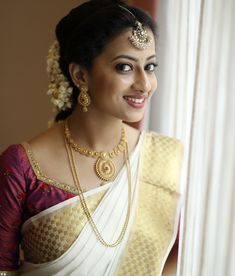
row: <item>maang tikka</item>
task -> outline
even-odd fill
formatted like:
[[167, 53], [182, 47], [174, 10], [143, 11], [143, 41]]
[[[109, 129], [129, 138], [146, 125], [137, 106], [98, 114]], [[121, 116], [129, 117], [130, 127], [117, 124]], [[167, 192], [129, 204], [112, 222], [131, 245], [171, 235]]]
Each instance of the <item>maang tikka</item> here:
[[119, 5], [119, 7], [123, 9], [133, 16], [135, 20], [135, 26], [133, 26], [132, 33], [132, 35], [128, 37], [129, 40], [134, 47], [142, 50], [147, 48], [148, 47], [152, 44], [152, 39], [144, 28], [141, 22], [138, 21], [133, 13], [126, 8], [126, 7]]
[[83, 112], [87, 112], [88, 110], [88, 108], [86, 108], [90, 105], [91, 101], [90, 96], [87, 92], [88, 92], [88, 88], [86, 87], [82, 87], [81, 86], [80, 91], [78, 98], [78, 103], [82, 106], [82, 110]]

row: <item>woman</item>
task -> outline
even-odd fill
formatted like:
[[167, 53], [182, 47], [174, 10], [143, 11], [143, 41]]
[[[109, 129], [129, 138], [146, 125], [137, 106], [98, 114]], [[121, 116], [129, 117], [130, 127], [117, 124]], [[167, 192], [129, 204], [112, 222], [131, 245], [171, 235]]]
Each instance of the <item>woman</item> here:
[[[178, 140], [153, 133], [145, 133], [133, 128], [124, 122], [130, 123], [140, 121], [143, 117], [146, 106], [157, 86], [156, 76], [155, 27], [151, 18], [141, 10], [127, 5], [120, 1], [100, 1], [87, 2], [74, 9], [57, 24], [56, 31], [56, 41], [50, 49], [48, 57], [48, 69], [51, 79], [49, 94], [58, 111], [55, 124], [48, 130], [26, 143], [10, 146], [1, 156], [0, 190], [1, 194], [0, 223], [0, 269], [3, 275], [98, 275], [161, 275], [167, 258], [176, 238], [178, 221], [178, 208], [179, 196], [177, 187], [181, 154], [181, 145]], [[19, 243], [24, 254], [23, 261], [19, 263]]]

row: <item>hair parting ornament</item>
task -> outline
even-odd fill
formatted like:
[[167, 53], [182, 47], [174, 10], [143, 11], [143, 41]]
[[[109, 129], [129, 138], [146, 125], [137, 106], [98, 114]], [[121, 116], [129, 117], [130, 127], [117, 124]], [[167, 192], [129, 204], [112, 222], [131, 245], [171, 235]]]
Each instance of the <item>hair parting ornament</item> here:
[[139, 49], [142, 50], [146, 49], [147, 48], [151, 45], [152, 41], [152, 38], [148, 35], [146, 30], [143, 28], [142, 23], [138, 21], [133, 13], [129, 10], [123, 6], [119, 5], [118, 6], [126, 11], [130, 14], [132, 15], [135, 20], [135, 26], [133, 27], [132, 34], [133, 35], [129, 36], [129, 40], [134, 47]]

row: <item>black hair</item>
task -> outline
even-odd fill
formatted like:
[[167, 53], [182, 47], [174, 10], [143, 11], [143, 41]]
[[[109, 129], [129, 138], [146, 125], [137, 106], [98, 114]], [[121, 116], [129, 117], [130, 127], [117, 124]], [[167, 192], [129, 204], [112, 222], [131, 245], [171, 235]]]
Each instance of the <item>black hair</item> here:
[[[60, 111], [57, 115], [55, 119], [57, 121], [66, 119], [73, 111], [77, 103], [77, 98], [80, 91], [78, 89], [72, 82], [69, 71], [69, 64], [73, 62], [79, 64], [80, 66], [89, 70], [92, 66], [95, 59], [101, 53], [108, 42], [126, 29], [134, 26], [136, 19], [142, 23], [146, 27], [150, 29], [156, 37], [156, 25], [152, 18], [144, 11], [135, 7], [127, 5], [124, 1], [118, 0], [94, 0], [85, 3], [73, 9], [63, 18], [59, 22], [56, 27], [56, 37], [60, 46], [60, 67], [63, 73], [67, 78], [73, 88], [73, 92], [71, 97], [72, 105], [70, 109], [64, 111]], [[120, 7], [120, 5], [128, 9], [131, 13]]]

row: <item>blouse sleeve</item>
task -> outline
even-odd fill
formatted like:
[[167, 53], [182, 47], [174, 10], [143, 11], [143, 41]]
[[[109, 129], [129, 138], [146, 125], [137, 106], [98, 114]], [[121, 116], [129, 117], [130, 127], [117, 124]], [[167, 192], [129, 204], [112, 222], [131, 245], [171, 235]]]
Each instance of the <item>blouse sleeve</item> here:
[[22, 213], [26, 191], [26, 182], [24, 178], [24, 174], [22, 169], [20, 151], [20, 145], [11, 145], [0, 157], [0, 271], [10, 271], [17, 270], [19, 265], [19, 253], [20, 233], [22, 221]]

